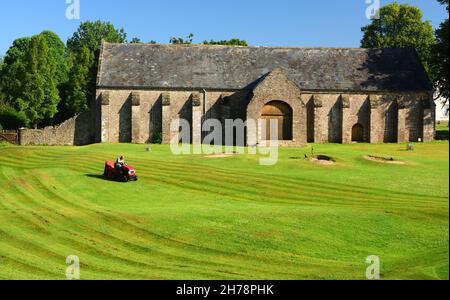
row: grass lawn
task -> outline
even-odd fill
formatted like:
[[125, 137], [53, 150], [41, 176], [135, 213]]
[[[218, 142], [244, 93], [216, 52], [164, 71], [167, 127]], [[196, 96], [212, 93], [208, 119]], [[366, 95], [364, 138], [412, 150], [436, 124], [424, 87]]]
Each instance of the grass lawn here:
[[[257, 156], [243, 155], [220, 158], [206, 158], [202, 156], [173, 156], [168, 146], [151, 146], [151, 152], [145, 152], [145, 145], [95, 145], [84, 147], [17, 147], [0, 145], [0, 279], [65, 279], [66, 256], [77, 255], [81, 261], [81, 279], [365, 279], [366, 258], [374, 254], [381, 259], [381, 270], [384, 279], [449, 279], [449, 145], [446, 141], [427, 144], [415, 144], [415, 152], [406, 152], [406, 145], [391, 144], [387, 145], [314, 145], [316, 154], [329, 155], [337, 161], [336, 165], [321, 165], [302, 158], [312, 149], [281, 149], [279, 163], [273, 167], [259, 166]], [[101, 178], [104, 161], [113, 159], [124, 153], [129, 164], [137, 168], [140, 181], [126, 184], [107, 181]], [[390, 164], [364, 160], [365, 155], [392, 157], [406, 164]]]

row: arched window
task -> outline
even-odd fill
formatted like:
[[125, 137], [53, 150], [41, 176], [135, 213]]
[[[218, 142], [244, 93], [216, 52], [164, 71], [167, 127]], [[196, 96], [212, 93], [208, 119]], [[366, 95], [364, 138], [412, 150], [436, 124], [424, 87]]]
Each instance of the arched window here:
[[[293, 111], [291, 107], [286, 103], [281, 101], [272, 101], [265, 105], [261, 111], [262, 119], [266, 121], [262, 123], [265, 128], [265, 140], [272, 140], [289, 141], [293, 139]], [[271, 132], [270, 128], [271, 120], [275, 120], [278, 125], [278, 137], [271, 136]]]
[[357, 123], [359, 124], [354, 125], [352, 129], [352, 141], [355, 142], [364, 142], [364, 128], [361, 124]]

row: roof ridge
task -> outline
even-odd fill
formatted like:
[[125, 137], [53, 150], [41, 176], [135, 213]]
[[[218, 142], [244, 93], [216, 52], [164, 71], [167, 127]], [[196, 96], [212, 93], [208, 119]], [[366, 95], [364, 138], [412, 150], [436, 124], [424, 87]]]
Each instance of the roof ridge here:
[[126, 46], [134, 47], [138, 46], [145, 47], [165, 47], [196, 48], [204, 47], [207, 48], [257, 48], [280, 49], [317, 49], [340, 50], [357, 50], [364, 51], [371, 50], [394, 49], [405, 49], [403, 48], [368, 48], [346, 47], [320, 46], [262, 46], [256, 45], [244, 46], [222, 45], [216, 45], [194, 44], [165, 44], [159, 43], [155, 44], [147, 43], [117, 43], [103, 42], [107, 45]]

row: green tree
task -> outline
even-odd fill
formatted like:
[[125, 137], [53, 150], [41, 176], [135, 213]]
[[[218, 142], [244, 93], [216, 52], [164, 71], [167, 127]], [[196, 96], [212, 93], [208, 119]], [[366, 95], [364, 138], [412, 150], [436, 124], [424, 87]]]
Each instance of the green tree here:
[[[69, 81], [63, 86], [62, 99], [58, 109], [58, 113], [55, 122], [61, 122], [87, 110], [90, 102], [95, 95], [98, 62], [95, 54], [100, 48], [102, 41], [113, 43], [127, 43], [127, 35], [123, 29], [117, 29], [110, 22], [96, 21], [94, 22], [89, 21], [81, 23], [77, 30], [67, 42], [67, 54], [69, 65]], [[137, 37], [131, 42], [138, 42]]]
[[2, 126], [4, 130], [16, 130], [22, 127], [24, 127], [28, 126], [28, 119], [25, 114], [24, 112], [18, 112], [12, 107], [6, 104], [0, 103], [0, 123]]
[[46, 41], [49, 48], [50, 53], [56, 66], [56, 77], [57, 87], [64, 83], [68, 80], [68, 66], [66, 56], [66, 47], [63, 41], [59, 37], [58, 35], [50, 31], [44, 31], [40, 34], [43, 35]]
[[236, 38], [234, 39], [228, 40], [224, 40], [214, 41], [216, 40], [204, 41], [203, 44], [206, 45], [217, 45], [236, 46], [248, 46], [248, 44], [245, 40], [241, 40]]
[[362, 48], [393, 48], [391, 47], [403, 48], [412, 46], [416, 48], [423, 64], [432, 80], [434, 76], [433, 71], [430, 67], [432, 60], [432, 53], [435, 41], [432, 27], [430, 21], [422, 21], [423, 15], [419, 8], [406, 4], [399, 4], [396, 2], [385, 6], [380, 9], [380, 18], [372, 20], [372, 23], [362, 28], [364, 35], [361, 42]]
[[102, 41], [114, 43], [127, 43], [127, 35], [123, 29], [117, 29], [109, 22], [98, 21], [92, 22], [88, 21], [82, 22], [77, 30], [67, 42], [67, 48], [69, 64], [69, 80], [65, 86], [57, 117], [58, 122], [63, 121], [68, 118], [83, 112], [87, 110], [90, 102], [95, 95], [96, 81], [98, 62], [95, 58], [95, 53], [100, 47]]
[[[0, 104], [4, 103], [5, 101], [5, 97], [2, 90], [1, 80], [0, 82]], [[4, 57], [2, 56], [0, 56], [0, 75], [1, 77], [3, 67], [4, 65]]]
[[31, 37], [23, 37], [25, 38], [20, 38], [15, 40], [12, 45], [8, 50], [4, 58], [3, 59], [5, 65], [10, 65], [22, 59], [29, 46], [31, 41]]
[[131, 39], [130, 43], [133, 44], [137, 44], [142, 43], [141, 39], [136, 37], [135, 37]]
[[[444, 97], [448, 102], [449, 96], [449, 31], [449, 19], [446, 19], [435, 32], [436, 36], [436, 43], [435, 50], [433, 53], [433, 67], [435, 74], [435, 85], [440, 94], [439, 96]], [[446, 6], [447, 11], [449, 11], [449, 0], [439, 0], [440, 3]]]
[[179, 38], [174, 37], [170, 38], [170, 44], [190, 45], [194, 43], [193, 42], [194, 34], [190, 33], [186, 38], [177, 37]]
[[32, 37], [29, 47], [25, 53], [22, 73], [21, 75], [22, 87], [18, 94], [19, 94], [12, 104], [17, 111], [25, 113], [26, 116], [31, 125], [36, 128], [42, 121], [52, 118], [57, 111], [57, 106], [60, 100], [55, 78], [57, 73], [56, 66], [44, 36], [42, 34]]
[[0, 77], [0, 84], [2, 92], [4, 95], [4, 102], [9, 103], [13, 102], [19, 96], [21, 91], [23, 87], [23, 83], [21, 79], [22, 74], [25, 72], [25, 68], [24, 61], [25, 55], [28, 50], [31, 40], [31, 38], [27, 37], [25, 38], [20, 38], [15, 40], [12, 45], [8, 50], [4, 58], [3, 62], [3, 66], [1, 70]]
[[[23, 87], [23, 82], [21, 76], [28, 70], [25, 70], [25, 56], [30, 46], [32, 38], [26, 37], [15, 40], [4, 58], [4, 62], [3, 67], [0, 71], [0, 86], [4, 94], [5, 101], [12, 102], [19, 97]], [[66, 60], [66, 49], [64, 44], [61, 40], [55, 33], [49, 31], [45, 31], [40, 34], [45, 40], [49, 49], [49, 54], [56, 67], [55, 80], [55, 84], [59, 87], [65, 82], [67, 81], [68, 74], [68, 68]]]
[[78, 53], [74, 53], [71, 58], [74, 62], [69, 73], [69, 79], [64, 88], [64, 96], [59, 106], [58, 121], [63, 121], [75, 115], [88, 110], [90, 100], [95, 96], [95, 89], [96, 67], [94, 53], [84, 46]]
[[77, 52], [81, 51], [83, 47], [87, 47], [90, 51], [94, 52], [100, 48], [102, 40], [113, 43], [127, 43], [127, 35], [123, 28], [117, 30], [111, 22], [104, 22], [99, 20], [94, 22], [88, 21], [81, 23], [77, 31], [73, 35], [67, 42], [67, 46], [70, 51]]

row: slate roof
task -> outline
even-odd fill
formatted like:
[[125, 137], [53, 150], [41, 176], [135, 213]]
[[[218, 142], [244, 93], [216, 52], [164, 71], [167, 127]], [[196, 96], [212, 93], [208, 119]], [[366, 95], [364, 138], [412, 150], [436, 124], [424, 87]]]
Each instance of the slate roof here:
[[290, 47], [230, 47], [226, 46], [125, 44], [103, 43], [100, 56], [100, 63], [97, 87], [125, 88], [172, 89], [217, 89], [234, 90], [253, 87], [264, 75], [279, 67], [301, 90], [316, 91], [416, 91], [431, 90], [431, 85], [416, 52], [413, 48], [395, 49], [361, 49]]

